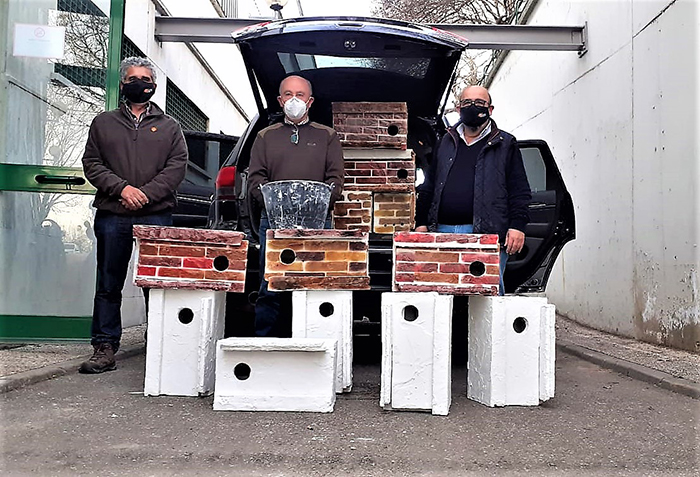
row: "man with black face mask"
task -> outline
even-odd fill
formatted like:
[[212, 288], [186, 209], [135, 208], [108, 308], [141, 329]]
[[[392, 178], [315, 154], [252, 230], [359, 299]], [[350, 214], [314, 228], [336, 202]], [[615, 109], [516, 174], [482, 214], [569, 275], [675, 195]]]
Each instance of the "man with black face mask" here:
[[93, 204], [97, 210], [94, 222], [94, 229], [97, 245], [97, 281], [92, 323], [93, 356], [81, 365], [80, 371], [84, 373], [98, 373], [116, 369], [114, 354], [118, 351], [121, 335], [121, 297], [133, 246], [132, 225], [172, 225], [172, 210], [176, 204], [175, 191], [185, 177], [188, 155], [186, 144], [180, 125], [150, 100], [156, 89], [155, 67], [148, 59], [133, 57], [123, 60], [120, 66], [120, 89], [125, 99], [117, 110], [102, 113], [93, 120], [82, 160], [85, 176], [97, 190]]
[[454, 128], [450, 128], [439, 143], [418, 195], [416, 211], [416, 231], [423, 232], [498, 234], [501, 242], [500, 273], [500, 295], [504, 294], [503, 275], [508, 257], [521, 251], [525, 241], [524, 229], [529, 220], [528, 206], [532, 197], [520, 151], [513, 136], [499, 129], [491, 117], [494, 107], [487, 89], [478, 86], [464, 88], [459, 103], [460, 123]]

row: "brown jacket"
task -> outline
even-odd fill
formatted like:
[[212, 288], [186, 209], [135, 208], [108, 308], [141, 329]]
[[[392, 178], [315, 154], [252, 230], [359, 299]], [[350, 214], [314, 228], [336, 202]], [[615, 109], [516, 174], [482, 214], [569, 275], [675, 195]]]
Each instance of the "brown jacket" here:
[[[171, 209], [176, 205], [175, 191], [185, 176], [188, 158], [187, 148], [182, 131], [177, 121], [166, 115], [155, 103], [151, 103], [149, 112], [136, 127], [126, 105], [122, 104], [119, 109], [102, 113], [93, 119], [82, 161], [85, 175], [97, 191], [93, 205], [100, 210], [105, 210], [122, 215], [146, 215]], [[149, 199], [149, 203], [139, 210], [131, 211], [120, 204], [120, 193], [128, 185], [141, 189]]]
[[299, 136], [297, 145], [291, 142], [293, 127], [287, 124], [278, 123], [264, 129], [258, 134], [252, 147], [249, 171], [249, 192], [261, 207], [265, 207], [259, 186], [264, 183], [283, 180], [311, 180], [334, 185], [331, 198], [331, 206], [341, 196], [344, 179], [344, 162], [341, 145], [337, 134], [333, 129], [314, 122], [299, 126]]

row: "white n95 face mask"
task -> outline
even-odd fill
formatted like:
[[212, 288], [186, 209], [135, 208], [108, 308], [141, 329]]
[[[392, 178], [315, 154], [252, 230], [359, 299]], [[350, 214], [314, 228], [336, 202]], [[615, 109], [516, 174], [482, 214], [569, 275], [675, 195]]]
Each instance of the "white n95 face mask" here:
[[297, 97], [293, 97], [284, 103], [284, 113], [290, 120], [294, 121], [298, 120], [302, 118], [306, 112], [307, 108], [307, 103]]

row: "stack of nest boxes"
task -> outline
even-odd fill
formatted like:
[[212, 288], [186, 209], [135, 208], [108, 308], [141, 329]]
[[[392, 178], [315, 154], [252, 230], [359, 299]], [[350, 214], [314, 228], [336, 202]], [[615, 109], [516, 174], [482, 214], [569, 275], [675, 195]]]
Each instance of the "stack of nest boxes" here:
[[137, 243], [137, 265], [135, 269], [135, 285], [150, 289], [149, 300], [148, 333], [144, 395], [201, 396], [211, 394], [215, 384], [215, 353], [217, 343], [224, 335], [226, 292], [244, 292], [247, 260], [248, 243], [241, 232], [150, 226], [134, 226], [133, 233]]
[[450, 331], [453, 295], [469, 295], [467, 397], [488, 406], [536, 405], [554, 396], [555, 333], [554, 320], [555, 309], [544, 297], [498, 296], [499, 282], [500, 248], [498, 235], [398, 232], [394, 234], [393, 255], [393, 292], [382, 295], [382, 334], [383, 348], [381, 405], [387, 409], [429, 409], [435, 414], [448, 414], [449, 404], [451, 340]]
[[393, 238], [392, 293], [382, 294], [382, 341], [383, 345], [381, 406], [387, 409], [424, 409], [438, 415], [448, 415], [451, 399], [451, 326], [453, 303], [453, 295], [497, 295], [499, 283], [499, 247], [497, 235], [396, 232]]
[[214, 410], [296, 411], [329, 412], [333, 410], [337, 393], [350, 391], [352, 384], [352, 290], [369, 289], [369, 278], [367, 270], [368, 252], [368, 233], [356, 230], [269, 229], [266, 238], [265, 277], [270, 291], [293, 291], [292, 338], [229, 338], [219, 341], [217, 352], [216, 388], [214, 396]]
[[[268, 282], [268, 288], [273, 291], [292, 291], [293, 310], [292, 323], [292, 344], [301, 346], [310, 340], [325, 340], [327, 348], [332, 348], [335, 356], [330, 376], [332, 388], [324, 394], [334, 396], [309, 409], [307, 400], [297, 410], [327, 412], [333, 409], [335, 393], [349, 392], [352, 387], [352, 362], [353, 354], [352, 331], [352, 290], [369, 290], [368, 259], [368, 233], [360, 230], [317, 230], [290, 229], [286, 230], [268, 230], [266, 240], [265, 278]], [[327, 376], [328, 369], [318, 366], [301, 373], [307, 377], [310, 373]], [[309, 389], [308, 383], [302, 385]]]
[[333, 213], [333, 228], [340, 230], [358, 230], [380, 234], [391, 234], [397, 231], [407, 231], [413, 229], [415, 210], [415, 155], [406, 145], [408, 120], [406, 103], [384, 102], [335, 102], [332, 107], [334, 128], [340, 136], [345, 162], [345, 183], [342, 200], [336, 202]]

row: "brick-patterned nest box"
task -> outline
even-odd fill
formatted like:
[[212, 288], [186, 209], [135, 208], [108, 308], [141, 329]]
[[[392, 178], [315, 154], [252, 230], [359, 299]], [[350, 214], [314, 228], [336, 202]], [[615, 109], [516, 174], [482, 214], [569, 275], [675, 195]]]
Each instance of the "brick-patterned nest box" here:
[[433, 291], [445, 294], [470, 295], [497, 295], [499, 290], [499, 250], [498, 235], [425, 233], [409, 232], [399, 232], [394, 235], [393, 264], [393, 291], [408, 292], [420, 292]]
[[265, 276], [270, 290], [278, 291], [291, 290], [369, 290], [368, 259], [368, 233], [359, 231], [321, 230], [292, 229], [286, 230], [271, 230], [267, 231]]
[[387, 234], [402, 231], [409, 231], [414, 227], [415, 203], [415, 193], [407, 193], [403, 192], [395, 193], [375, 192], [373, 196], [373, 217], [372, 232], [380, 234]]
[[344, 188], [348, 190], [367, 190], [379, 192], [414, 192], [416, 178], [415, 171], [415, 157], [412, 150], [405, 150], [401, 151], [381, 149], [347, 149], [343, 149], [345, 170], [345, 181]]
[[248, 241], [244, 240], [245, 234], [240, 232], [153, 226], [134, 226], [133, 234], [137, 242], [138, 258], [135, 273], [135, 284], [140, 287], [161, 288], [171, 288], [243, 292], [246, 272]]
[[333, 228], [339, 230], [359, 230], [363, 232], [370, 232], [372, 224], [373, 200], [371, 192], [367, 191], [344, 190], [342, 194], [344, 198], [335, 202], [333, 213]]
[[371, 232], [379, 234], [392, 234], [399, 231], [409, 231], [414, 227], [415, 193], [411, 192], [376, 192], [345, 190], [343, 194], [343, 199], [335, 203], [333, 213], [333, 221], [334, 229], [343, 230], [359, 230], [365, 232]]
[[332, 106], [333, 120], [333, 126], [339, 135], [343, 147], [356, 147], [406, 149], [408, 118], [407, 107], [406, 103], [398, 102], [334, 102]]

